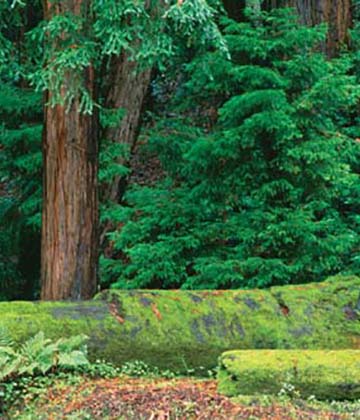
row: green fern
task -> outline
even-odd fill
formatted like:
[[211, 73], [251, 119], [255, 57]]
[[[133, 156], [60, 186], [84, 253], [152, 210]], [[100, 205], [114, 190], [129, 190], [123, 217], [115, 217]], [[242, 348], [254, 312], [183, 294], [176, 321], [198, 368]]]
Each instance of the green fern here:
[[14, 345], [14, 341], [13, 341], [11, 336], [7, 328], [0, 326], [0, 348], [5, 347], [11, 347]]
[[8, 338], [5, 331], [2, 334], [4, 345], [0, 345], [0, 381], [4, 382], [11, 378], [27, 375], [46, 374], [49, 370], [66, 369], [74, 369], [83, 366], [87, 366], [89, 362], [86, 355], [86, 348], [85, 344], [87, 337], [83, 335], [68, 338], [60, 339], [55, 342], [46, 338], [43, 332], [40, 332], [20, 346], [16, 346]]

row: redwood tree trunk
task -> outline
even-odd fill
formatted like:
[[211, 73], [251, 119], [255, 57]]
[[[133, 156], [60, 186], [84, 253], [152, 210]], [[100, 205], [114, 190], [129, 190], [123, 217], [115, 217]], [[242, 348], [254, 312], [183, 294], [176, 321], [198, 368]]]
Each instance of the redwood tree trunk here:
[[351, 8], [351, 0], [267, 0], [263, 3], [265, 8], [284, 7], [294, 7], [296, 8], [303, 23], [310, 26], [319, 24], [323, 22], [327, 23], [329, 28], [327, 41], [325, 47], [326, 52], [329, 57], [335, 56], [339, 51], [342, 45], [348, 43], [348, 31], [352, 23]]
[[[124, 52], [116, 56], [114, 56], [111, 61], [109, 77], [107, 79], [107, 88], [105, 88], [105, 108], [116, 109], [120, 108], [125, 111], [125, 115], [117, 128], [110, 128], [105, 130], [103, 137], [112, 142], [124, 145], [130, 152], [134, 151], [141, 125], [141, 119], [144, 101], [151, 81], [152, 68], [148, 68], [142, 71], [139, 70], [139, 64], [134, 61], [130, 61], [128, 54]], [[126, 189], [127, 181], [124, 177], [117, 176], [112, 182], [102, 188], [102, 201], [108, 201], [117, 203], [121, 202], [122, 197]], [[144, 0], [144, 5], [151, 19], [160, 19], [169, 4], [163, 0], [157, 0], [156, 2], [149, 0]], [[119, 156], [118, 163], [129, 166], [130, 162], [122, 156]], [[139, 40], [134, 40], [135, 47]]]
[[[42, 254], [41, 261], [42, 283], [41, 298], [45, 300], [80, 299], [92, 298], [96, 290], [98, 250], [98, 197], [97, 192], [98, 152], [98, 135], [97, 114], [85, 115], [79, 112], [79, 98], [75, 98], [70, 109], [66, 112], [65, 107], [60, 105], [53, 107], [47, 106], [45, 110], [45, 126], [43, 139], [44, 181], [42, 225]], [[95, 94], [93, 69], [89, 67], [83, 72], [88, 90]], [[67, 11], [78, 14], [85, 0], [71, 0], [66, 2]], [[51, 0], [47, 0], [45, 6], [46, 13], [56, 13], [61, 6], [51, 7]], [[63, 91], [65, 92], [68, 80], [63, 80]], [[71, 78], [70, 72], [66, 77]]]
[[351, 0], [296, 0], [298, 10], [303, 22], [308, 25], [313, 25], [325, 22], [328, 24], [328, 36], [326, 46], [326, 51], [329, 57], [335, 56], [338, 52], [342, 45], [348, 43], [348, 31], [352, 23], [351, 12]]
[[[124, 109], [125, 114], [121, 122], [118, 127], [105, 130], [104, 137], [112, 142], [122, 144], [131, 152], [134, 149], [140, 128], [143, 104], [149, 85], [151, 77], [151, 69], [149, 69], [139, 72], [137, 63], [133, 61], [129, 61], [126, 54], [122, 54], [113, 58], [111, 64], [112, 71], [109, 77], [108, 88], [106, 96], [106, 108], [119, 108]], [[112, 182], [105, 186], [102, 199], [114, 202], [120, 202], [123, 194], [122, 181], [121, 177], [117, 176]], [[122, 164], [130, 164], [124, 157], [119, 156], [118, 162]]]

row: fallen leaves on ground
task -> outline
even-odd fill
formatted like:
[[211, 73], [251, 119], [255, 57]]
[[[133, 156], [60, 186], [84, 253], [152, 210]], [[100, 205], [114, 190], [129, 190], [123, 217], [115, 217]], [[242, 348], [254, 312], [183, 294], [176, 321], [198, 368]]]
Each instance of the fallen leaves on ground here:
[[72, 418], [78, 412], [78, 419], [85, 418], [97, 419], [152, 420], [190, 420], [194, 419], [203, 420], [224, 419], [228, 420], [235, 419], [291, 420], [295, 419], [304, 420], [341, 420], [349, 418], [345, 415], [320, 410], [306, 405], [283, 404], [273, 402], [268, 405], [260, 404], [255, 402], [246, 404], [237, 403], [230, 399], [217, 393], [215, 381], [207, 380], [196, 380], [187, 378], [172, 380], [156, 379], [158, 380], [127, 378], [85, 380], [77, 385], [65, 387], [53, 387], [43, 399], [37, 403], [37, 410], [42, 413], [47, 413], [47, 420], [56, 420]]

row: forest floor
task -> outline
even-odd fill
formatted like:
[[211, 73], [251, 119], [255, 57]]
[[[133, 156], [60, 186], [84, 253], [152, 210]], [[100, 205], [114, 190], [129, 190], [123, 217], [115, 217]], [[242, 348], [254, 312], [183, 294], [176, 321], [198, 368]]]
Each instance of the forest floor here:
[[100, 379], [76, 378], [73, 382], [58, 380], [41, 395], [34, 400], [25, 401], [25, 408], [13, 410], [9, 418], [14, 419], [61, 420], [59, 419], [84, 420], [88, 419], [101, 420], [119, 419], [130, 420], [180, 420], [195, 419], [204, 420], [227, 419], [256, 419], [287, 420], [294, 419], [315, 420], [360, 419], [360, 403], [318, 403], [294, 399], [262, 397], [246, 397], [235, 399], [231, 399], [218, 394], [216, 388], [216, 381], [186, 378], [170, 379], [152, 379], [120, 377], [112, 379]]

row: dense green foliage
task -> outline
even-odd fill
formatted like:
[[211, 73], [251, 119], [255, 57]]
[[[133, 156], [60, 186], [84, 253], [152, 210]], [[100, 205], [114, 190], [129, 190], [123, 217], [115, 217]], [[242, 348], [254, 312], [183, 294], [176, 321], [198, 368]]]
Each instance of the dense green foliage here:
[[[41, 94], [34, 92], [25, 79], [25, 75], [32, 70], [40, 51], [29, 36], [24, 36], [25, 31], [31, 31], [40, 14], [40, 1], [32, 0], [25, 9], [22, 1], [1, 2], [0, 9], [0, 174], [0, 300], [18, 298], [35, 298], [38, 287], [40, 246], [41, 194], [42, 153], [41, 149], [42, 113]], [[28, 51], [32, 51], [32, 57], [28, 58]]]
[[[360, 22], [359, 2], [323, 2], [324, 10], [315, 10], [314, 2], [297, 3], [297, 10], [282, 8], [284, 1], [184, 0], [0, 0], [0, 302], [0, 341], [0, 416], [17, 417], [27, 404], [23, 418], [34, 418], [38, 395], [53, 401], [53, 391], [79, 385], [89, 404], [93, 392], [95, 409], [105, 406], [106, 418], [122, 399], [106, 381], [91, 381], [100, 378], [120, 380], [119, 375], [173, 378], [178, 375], [218, 376], [220, 390], [228, 395], [267, 393], [278, 399], [307, 398], [359, 399], [360, 277]], [[177, 406], [158, 382], [148, 393], [163, 393], [167, 403]], [[211, 397], [202, 400], [229, 409], [211, 389]], [[130, 389], [124, 400], [136, 405]], [[111, 404], [104, 401], [103, 386], [111, 397]], [[146, 392], [141, 388], [141, 405], [146, 406]], [[354, 411], [358, 403], [338, 405]], [[41, 276], [43, 283], [40, 302], [28, 302], [39, 298]], [[186, 414], [190, 413], [192, 402], [186, 401]], [[46, 301], [72, 298], [85, 301]], [[91, 418], [86, 409], [78, 417]], [[179, 386], [182, 402], [188, 397]], [[40, 273], [41, 236], [43, 253]]]
[[[173, 114], [171, 118], [159, 116], [160, 121], [150, 134], [150, 147], [156, 151], [166, 172], [166, 178], [155, 187], [133, 188], [127, 194], [127, 206], [115, 209], [111, 216], [124, 225], [111, 235], [114, 246], [121, 253], [120, 260], [103, 260], [103, 277], [121, 288], [144, 287], [219, 288], [257, 287], [298, 282], [317, 281], [330, 274], [341, 272], [358, 273], [359, 221], [358, 217], [360, 184], [358, 175], [359, 143], [354, 137], [359, 125], [353, 116], [356, 111], [360, 93], [351, 54], [344, 54], [341, 58], [328, 61], [318, 48], [326, 33], [324, 27], [308, 28], [300, 26], [292, 11], [279, 9], [272, 12], [253, 15], [245, 23], [221, 22], [231, 56], [230, 61], [216, 50], [197, 56], [185, 66], [182, 83], [178, 85], [172, 105]], [[218, 116], [214, 124], [210, 120], [209, 110]]]
[[[68, 10], [42, 22], [29, 34], [30, 38], [44, 46], [40, 61], [43, 64], [27, 75], [37, 90], [51, 90], [50, 104], [62, 104], [69, 108], [74, 98], [80, 97], [79, 110], [85, 113], [92, 113], [94, 107], [102, 104], [102, 85], [109, 83], [105, 69], [109, 69], [111, 57], [126, 54], [130, 61], [136, 61], [141, 69], [155, 66], [163, 68], [165, 62], [175, 54], [176, 44], [175, 40], [178, 34], [185, 36], [189, 46], [193, 44], [207, 44], [224, 48], [221, 35], [214, 21], [215, 10], [203, 0], [195, 0], [185, 3], [181, 9], [175, 1], [134, 1], [92, 0], [79, 16], [72, 14]], [[90, 65], [100, 74], [99, 104], [90, 96], [82, 72]], [[61, 88], [69, 70], [71, 74], [71, 81], [66, 88], [66, 95], [62, 95]], [[220, 2], [214, 0], [215, 6]]]
[[[215, 0], [208, 3], [201, 0], [186, 3], [181, 9], [176, 1], [156, 2], [140, 2], [104, 0], [91, 2], [91, 10], [84, 10], [81, 16], [75, 16], [68, 11], [43, 21], [42, 1], [37, 0], [15, 1], [0, 4], [0, 224], [0, 299], [26, 298], [31, 299], [38, 296], [41, 208], [41, 187], [42, 153], [40, 145], [42, 116], [41, 92], [51, 89], [50, 104], [63, 104], [68, 107], [76, 96], [80, 96], [80, 111], [90, 114], [95, 106], [100, 109], [102, 127], [106, 128], [109, 124], [117, 125], [124, 110], [104, 108], [104, 97], [110, 81], [106, 74], [114, 56], [122, 54], [139, 63], [139, 70], [153, 66], [165, 70], [164, 65], [172, 57], [178, 55], [178, 38], [187, 43], [187, 47], [210, 45], [216, 46], [225, 51], [222, 37], [214, 19], [219, 2]], [[118, 145], [109, 145], [106, 138], [101, 137], [100, 174], [101, 185], [111, 182], [114, 176], [127, 174], [128, 170], [116, 162], [120, 155], [128, 154], [128, 150]], [[99, 90], [96, 102], [91, 98], [82, 78], [83, 69], [91, 65], [100, 76], [97, 81]], [[60, 88], [65, 76], [70, 70], [73, 82], [67, 87], [67, 94], [63, 97], [60, 93]]]
[[[53, 103], [68, 103], [80, 92], [82, 112], [91, 112], [95, 104], [100, 110], [102, 128], [118, 124], [126, 110], [105, 108], [104, 99], [109, 80], [107, 71], [114, 56], [124, 54], [139, 63], [139, 69], [154, 68], [151, 91], [145, 107], [141, 149], [160, 160], [161, 176], [140, 186], [130, 181], [125, 199], [120, 205], [101, 204], [102, 222], [117, 228], [109, 235], [101, 261], [101, 287], [132, 288], [147, 287], [196, 289], [265, 287], [274, 285], [318, 281], [336, 273], [359, 274], [360, 149], [359, 136], [359, 29], [355, 15], [351, 49], [329, 61], [321, 51], [326, 34], [326, 27], [303, 28], [292, 10], [276, 9], [271, 12], [249, 11], [243, 23], [227, 19], [219, 1], [145, 2], [102, 0], [91, 2], [91, 10], [80, 18], [67, 13], [43, 22], [40, 0], [5, 2], [0, 3], [0, 300], [37, 297], [39, 276], [42, 175], [41, 131], [42, 125], [42, 91], [51, 88]], [[129, 156], [129, 150], [100, 136], [100, 189], [117, 175], [128, 176], [137, 171], [119, 164], [118, 156]], [[90, 98], [81, 78], [82, 70], [91, 63], [100, 76], [97, 81], [99, 92], [97, 104]], [[61, 81], [69, 70], [74, 76], [65, 98], [58, 94]]]
[[41, 140], [41, 105], [40, 96], [29, 90], [3, 84], [0, 88], [0, 114], [3, 124], [0, 128], [1, 145], [0, 154], [0, 179], [4, 186], [4, 190], [0, 196], [1, 233], [0, 246], [0, 267], [4, 267], [0, 272], [0, 299], [3, 292], [9, 298], [16, 297], [33, 298], [38, 285], [39, 269], [41, 209], [41, 183], [42, 163]]

